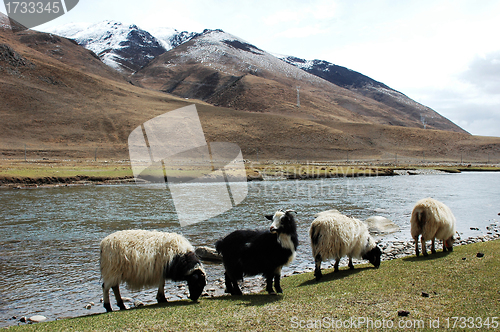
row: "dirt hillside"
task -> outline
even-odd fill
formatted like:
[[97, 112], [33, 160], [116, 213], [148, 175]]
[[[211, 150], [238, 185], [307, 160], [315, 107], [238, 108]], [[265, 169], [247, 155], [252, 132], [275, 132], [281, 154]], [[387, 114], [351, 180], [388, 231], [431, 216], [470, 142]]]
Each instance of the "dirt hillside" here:
[[[206, 139], [211, 142], [232, 142], [240, 145], [245, 159], [276, 160], [334, 160], [357, 159], [388, 160], [408, 158], [414, 160], [438, 160], [500, 162], [500, 138], [480, 137], [454, 132], [376, 124], [345, 117], [341, 114], [333, 116], [320, 116], [313, 111], [313, 102], [303, 108], [297, 108], [291, 103], [268, 101], [275, 104], [277, 112], [253, 112], [209, 105], [203, 101], [181, 98], [167, 93], [134, 86], [122, 76], [111, 70], [87, 51], [67, 39], [30, 31], [16, 33], [0, 28], [0, 115], [0, 158], [22, 158], [26, 150], [31, 159], [93, 159], [96, 154], [102, 159], [128, 159], [127, 139], [132, 130], [146, 121], [164, 113], [193, 103], [197, 105]], [[259, 84], [264, 89], [275, 89], [277, 93], [292, 94], [279, 85], [269, 83], [266, 78], [249, 76], [242, 79], [242, 84]], [[304, 106], [309, 103], [305, 97]]]

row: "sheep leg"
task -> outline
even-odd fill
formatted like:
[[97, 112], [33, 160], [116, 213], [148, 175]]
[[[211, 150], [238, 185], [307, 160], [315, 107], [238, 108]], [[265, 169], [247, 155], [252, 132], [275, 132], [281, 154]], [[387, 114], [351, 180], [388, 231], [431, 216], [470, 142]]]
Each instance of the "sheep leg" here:
[[270, 294], [276, 294], [276, 293], [273, 288], [273, 284], [274, 274], [272, 274], [265, 276], [266, 278], [266, 291]]
[[435, 246], [435, 238], [432, 238], [431, 245], [431, 253], [434, 254], [436, 253]]
[[225, 287], [226, 285], [225, 293], [232, 293], [233, 289], [232, 282], [227, 273], [227, 272], [224, 273], [225, 281]]
[[280, 285], [281, 267], [280, 267], [276, 269], [274, 275], [274, 287], [277, 293], [283, 293], [282, 289]]
[[167, 300], [164, 293], [164, 287], [165, 281], [163, 278], [159, 286], [156, 298], [158, 303], [162, 303], [167, 302]]
[[121, 311], [122, 310], [126, 310], [126, 308], [124, 304], [120, 294], [119, 285], [117, 285], [111, 287], [115, 296], [115, 298], [117, 302], [117, 304]]
[[425, 241], [423, 235], [421, 238], [422, 250], [422, 252], [424, 256], [428, 256], [428, 253], [427, 253]]
[[314, 275], [316, 279], [316, 281], [318, 281], [322, 278], [321, 267], [322, 258], [320, 254], [317, 254], [315, 258], [315, 268]]
[[283, 291], [280, 285], [280, 274], [275, 274], [274, 279], [274, 286], [277, 293], [283, 293]]
[[348, 265], [351, 270], [355, 269], [354, 268], [353, 262], [352, 261], [352, 257], [349, 257], [349, 261]]
[[225, 273], [225, 282], [226, 288], [225, 292], [228, 293], [230, 293], [232, 295], [242, 295], [242, 292], [238, 285], [237, 281], [231, 277], [230, 276], [226, 271]]
[[418, 241], [419, 235], [418, 235], [414, 237], [415, 247], [415, 253], [417, 258], [419, 255], [419, 244], [418, 246], [419, 240]]
[[110, 304], [109, 295], [109, 287], [105, 285], [105, 283], [102, 284], [103, 292], [103, 305], [106, 310], [106, 312], [112, 312], [112, 309]]
[[337, 272], [339, 269], [340, 258], [337, 258], [335, 261], [334, 268], [334, 272]]
[[234, 281], [232, 287], [231, 295], [241, 295], [243, 294], [241, 290], [238, 285], [237, 281]]
[[452, 237], [450, 238], [445, 241], [443, 241], [443, 249], [446, 245], [448, 251], [451, 252], [453, 251], [453, 242]]

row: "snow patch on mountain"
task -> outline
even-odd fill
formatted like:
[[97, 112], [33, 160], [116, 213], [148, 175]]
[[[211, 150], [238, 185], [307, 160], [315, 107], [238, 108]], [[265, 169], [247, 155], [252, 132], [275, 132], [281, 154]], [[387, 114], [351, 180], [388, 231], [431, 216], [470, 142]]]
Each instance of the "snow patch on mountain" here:
[[240, 76], [246, 74], [250, 74], [258, 76], [264, 76], [275, 73], [284, 73], [287, 77], [319, 84], [325, 84], [323, 80], [281, 60], [269, 53], [260, 49], [246, 41], [231, 34], [227, 33], [220, 29], [214, 30], [207, 29], [191, 39], [192, 42], [185, 53], [181, 55], [179, 60], [182, 64], [194, 61], [221, 72], [236, 76]]
[[190, 32], [184, 31], [180, 32], [174, 28], [164, 27], [154, 28], [149, 30], [149, 33], [154, 36], [167, 51], [172, 49], [176, 47], [190, 39], [198, 33], [194, 32]]
[[171, 28], [158, 28], [151, 33], [141, 29], [135, 24], [128, 25], [115, 21], [103, 21], [95, 24], [81, 23], [73, 23], [54, 28], [47, 32], [53, 33], [68, 38], [73, 39], [80, 45], [92, 51], [98, 55], [105, 64], [119, 71], [131, 73], [145, 65], [156, 56], [165, 52], [190, 39], [196, 33], [190, 33], [185, 31], [181, 32]]

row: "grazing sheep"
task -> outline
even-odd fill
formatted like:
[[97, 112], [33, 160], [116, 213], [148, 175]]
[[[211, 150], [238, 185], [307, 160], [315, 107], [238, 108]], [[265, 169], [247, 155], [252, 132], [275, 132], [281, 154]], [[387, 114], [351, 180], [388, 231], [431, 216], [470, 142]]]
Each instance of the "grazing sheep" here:
[[279, 210], [273, 215], [266, 215], [267, 219], [274, 220], [269, 230], [238, 230], [231, 233], [215, 243], [216, 249], [222, 256], [225, 269], [225, 276], [226, 292], [232, 295], [241, 295], [242, 293], [238, 285], [238, 281], [243, 279], [243, 275], [250, 276], [261, 274], [265, 277], [267, 282], [266, 291], [270, 294], [275, 294], [273, 287], [273, 278], [274, 280], [274, 287], [277, 293], [282, 293], [282, 289], [280, 285], [280, 280], [281, 270], [284, 265], [288, 265], [295, 257], [298, 244], [298, 238], [296, 230], [295, 212], [290, 210], [285, 211]]
[[426, 250], [425, 243], [428, 239], [432, 240], [431, 252], [435, 254], [435, 238], [443, 241], [443, 252], [449, 251], [453, 251], [453, 236], [455, 233], [455, 217], [449, 208], [444, 204], [432, 198], [426, 198], [417, 202], [413, 209], [410, 222], [411, 226], [411, 235], [415, 242], [415, 252], [417, 257], [419, 256], [418, 239], [421, 233], [421, 237], [422, 251], [424, 256], [428, 255]]
[[119, 289], [120, 283], [125, 282], [130, 289], [138, 290], [148, 286], [158, 286], [157, 302], [166, 302], [164, 291], [165, 278], [177, 281], [185, 280], [188, 284], [191, 299], [195, 301], [199, 298], [206, 284], [205, 272], [191, 244], [183, 236], [173, 233], [167, 233], [155, 231], [135, 230], [117, 231], [103, 239], [100, 244], [100, 267], [102, 280], [104, 309], [108, 312], [112, 311], [109, 299], [109, 289], [112, 288], [120, 310], [126, 309], [121, 297]]
[[321, 267], [321, 262], [330, 259], [335, 259], [334, 270], [338, 271], [339, 262], [341, 257], [348, 256], [350, 269], [355, 269], [351, 258], [361, 258], [369, 260], [377, 269], [380, 265], [380, 259], [382, 252], [368, 232], [366, 224], [359, 220], [346, 216], [335, 210], [330, 210], [316, 214], [315, 219], [312, 223], [309, 231], [312, 247], [313, 256], [315, 260], [315, 270], [314, 275], [318, 281], [322, 278]]

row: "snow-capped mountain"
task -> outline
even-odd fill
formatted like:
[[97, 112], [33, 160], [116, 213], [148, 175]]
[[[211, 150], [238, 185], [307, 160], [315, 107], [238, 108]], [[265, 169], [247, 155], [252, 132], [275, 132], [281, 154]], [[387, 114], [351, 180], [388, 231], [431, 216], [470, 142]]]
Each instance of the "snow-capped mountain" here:
[[346, 88], [361, 88], [370, 85], [376, 87], [381, 87], [387, 89], [391, 89], [384, 84], [374, 80], [360, 73], [341, 66], [336, 65], [324, 60], [306, 60], [292, 56], [280, 55], [275, 55], [284, 61], [312, 74], [323, 78], [339, 86]]
[[[445, 125], [441, 116], [436, 115], [435, 111], [421, 104], [416, 102], [402, 93], [391, 88], [386, 85], [360, 73], [341, 66], [336, 65], [324, 60], [308, 60], [299, 58], [292, 56], [280, 55], [274, 54], [282, 60], [316, 76], [320, 77], [332, 83], [352, 91], [409, 114], [417, 120], [420, 116], [420, 121], [424, 127], [431, 122], [438, 127]], [[461, 128], [455, 127], [455, 131], [461, 131]], [[447, 126], [449, 121], [445, 121]]]
[[227, 90], [238, 86], [245, 85], [247, 78], [254, 77], [259, 80], [264, 79], [271, 80], [288, 88], [292, 85], [294, 94], [296, 81], [306, 82], [319, 88], [323, 86], [325, 81], [283, 61], [240, 38], [220, 30], [211, 30], [207, 29], [187, 42], [159, 56], [132, 76], [133, 80], [146, 87], [180, 95], [187, 98], [193, 98], [205, 100], [215, 104], [244, 109], [250, 101], [245, 102], [240, 106], [234, 99], [243, 102], [243, 95], [234, 95]]
[[276, 113], [311, 117], [323, 121], [340, 121], [387, 124], [402, 126], [423, 127], [422, 118], [426, 119], [425, 125], [435, 128], [461, 131], [461, 129], [429, 108], [419, 104], [402, 94], [381, 83], [354, 71], [319, 60], [308, 61], [292, 57], [281, 59], [227, 32], [207, 29], [181, 45], [157, 57], [147, 65], [132, 75], [131, 79], [142, 86], [174, 94], [186, 98], [200, 99], [213, 104], [243, 110]]
[[278, 73], [287, 77], [292, 77], [296, 79], [304, 79], [316, 81], [320, 81], [316, 76], [307, 74], [303, 71], [296, 68], [285, 63], [271, 54], [257, 47], [238, 37], [219, 29], [212, 30], [206, 29], [201, 33], [194, 36], [186, 49], [176, 60], [182, 63], [194, 61], [210, 68], [232, 75], [253, 74], [259, 76], [265, 75], [265, 73], [272, 75]]
[[[303, 115], [306, 108], [309, 116], [325, 120], [369, 122], [402, 126], [425, 127], [457, 131], [461, 129], [429, 108], [416, 102], [399, 92], [358, 72], [321, 60], [306, 60], [290, 56], [277, 56], [260, 49], [244, 40], [221, 30], [205, 30], [201, 33], [183, 32], [170, 28], [163, 28], [146, 31], [135, 25], [127, 25], [112, 21], [105, 21], [95, 24], [72, 24], [55, 29], [50, 32], [76, 40], [81, 45], [97, 54], [103, 62], [129, 76], [131, 81], [139, 85], [189, 98], [200, 99], [216, 105], [251, 111], [282, 112], [296, 114], [299, 110]], [[289, 106], [301, 104], [301, 109], [294, 109]]]
[[154, 35], [147, 31], [141, 29], [135, 25], [128, 25], [113, 21], [105, 21], [94, 24], [78, 23], [73, 23], [52, 29], [50, 32], [68, 38], [73, 39], [82, 46], [92, 51], [100, 57], [103, 62], [117, 70], [129, 74], [134, 72], [144, 66], [155, 57], [169, 50], [192, 37], [195, 33], [183, 32], [179, 32], [175, 29], [167, 28], [156, 30]]
[[148, 30], [150, 34], [154, 36], [167, 51], [178, 46], [186, 41], [190, 39], [198, 33], [194, 32], [190, 32], [184, 31], [180, 32], [173, 28], [163, 27], [155, 28]]

